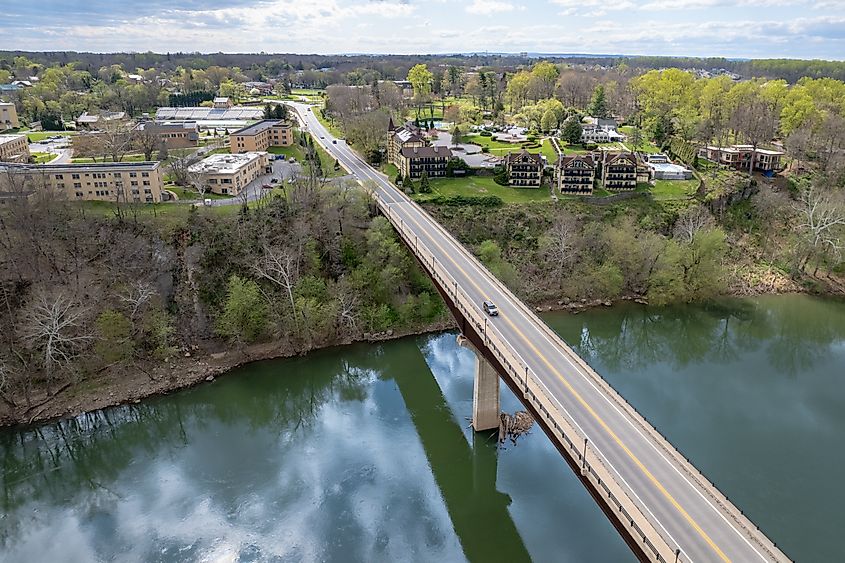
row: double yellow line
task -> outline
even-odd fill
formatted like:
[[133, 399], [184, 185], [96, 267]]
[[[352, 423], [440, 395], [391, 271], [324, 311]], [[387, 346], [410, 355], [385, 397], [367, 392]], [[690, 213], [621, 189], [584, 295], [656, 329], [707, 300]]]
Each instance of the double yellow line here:
[[[696, 531], [722, 560], [727, 563], [731, 561], [709, 536], [666, 489], [650, 471], [625, 444], [619, 437], [555, 367], [508, 317], [502, 313], [500, 308], [500, 316], [525, 343], [547, 366], [586, 410], [622, 449], [643, 473], [655, 486], [666, 499], [675, 507], [682, 516]], [[464, 276], [482, 296], [487, 294], [474, 280], [434, 238], [428, 234], [425, 228], [409, 212], [408, 217], [418, 228]]]

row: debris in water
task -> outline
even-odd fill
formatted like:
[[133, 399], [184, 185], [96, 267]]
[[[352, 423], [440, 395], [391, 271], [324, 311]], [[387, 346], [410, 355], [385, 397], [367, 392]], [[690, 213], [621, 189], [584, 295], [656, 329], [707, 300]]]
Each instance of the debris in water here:
[[534, 423], [533, 417], [527, 411], [516, 411], [513, 415], [503, 412], [500, 415], [499, 439], [499, 443], [504, 443], [508, 438], [514, 446], [518, 438], [530, 431]]

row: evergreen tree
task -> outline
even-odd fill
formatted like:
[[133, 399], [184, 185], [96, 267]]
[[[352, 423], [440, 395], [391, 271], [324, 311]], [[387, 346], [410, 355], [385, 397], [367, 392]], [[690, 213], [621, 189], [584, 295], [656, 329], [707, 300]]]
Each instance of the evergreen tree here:
[[429, 179], [426, 171], [423, 171], [419, 183], [419, 193], [431, 193], [431, 189]]
[[600, 84], [594, 90], [588, 110], [591, 116], [598, 118], [606, 118], [608, 115], [608, 111], [604, 86]]
[[582, 132], [582, 128], [579, 117], [576, 115], [572, 115], [565, 120], [561, 133], [561, 137], [567, 144], [572, 145], [579, 143], [581, 139]]
[[269, 103], [266, 103], [264, 107], [264, 113], [263, 115], [264, 119], [271, 119], [274, 117], [274, 113]]

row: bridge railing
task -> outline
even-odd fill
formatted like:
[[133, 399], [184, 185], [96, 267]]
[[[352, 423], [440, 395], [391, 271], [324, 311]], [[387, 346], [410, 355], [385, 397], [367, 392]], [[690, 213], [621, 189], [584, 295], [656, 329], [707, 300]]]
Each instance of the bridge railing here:
[[[473, 326], [510, 377], [522, 390], [522, 399], [530, 403], [536, 411], [544, 416], [546, 424], [554, 431], [572, 459], [581, 464], [581, 471], [613, 511], [616, 518], [652, 560], [665, 563], [685, 561], [673, 548], [671, 543], [651, 522], [619, 481], [624, 481], [606, 457], [594, 444], [590, 444], [588, 436], [554, 395], [536, 375], [526, 361], [508, 344], [506, 339], [494, 324], [487, 322], [487, 317], [477, 304], [439, 262], [432, 251], [421, 241], [412, 230], [393, 210], [390, 204], [384, 202], [375, 194], [385, 214], [431, 276], [444, 290], [461, 313]], [[620, 479], [614, 477], [615, 472]]]
[[[644, 432], [650, 436], [661, 450], [674, 460], [675, 464], [695, 483], [697, 488], [709, 497], [727, 517], [731, 519], [744, 534], [745, 538], [754, 543], [773, 561], [779, 561], [787, 559], [780, 548], [763, 533], [760, 528], [703, 474], [683, 453], [670, 443], [660, 431], [647, 421], [643, 415], [623, 397], [580, 356], [573, 351], [547, 324], [541, 321], [537, 324], [552, 342], [556, 342], [567, 357], [581, 368], [602, 391], [609, 398]], [[499, 283], [501, 291], [529, 317], [534, 316], [528, 306], [503, 284]], [[452, 237], [450, 233], [426, 211], [422, 210], [434, 226], [443, 236]], [[471, 262], [478, 261], [464, 246], [459, 244], [457, 249]], [[401, 194], [406, 201], [413, 203], [406, 195]]]

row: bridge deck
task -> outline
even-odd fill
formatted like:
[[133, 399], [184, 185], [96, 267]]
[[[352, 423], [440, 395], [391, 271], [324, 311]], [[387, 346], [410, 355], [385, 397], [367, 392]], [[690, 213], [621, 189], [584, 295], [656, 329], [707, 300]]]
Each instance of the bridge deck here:
[[[606, 512], [617, 519], [617, 528], [625, 530], [650, 561], [789, 561], [763, 533], [610, 386], [456, 240], [445, 229], [340, 140], [334, 145], [330, 135], [303, 103], [294, 106], [317, 140], [348, 170], [372, 188], [379, 206], [455, 307], [476, 330], [504, 370], [503, 374], [525, 391], [521, 399], [545, 417], [544, 422], [562, 449], [584, 466], [582, 472], [606, 503]], [[491, 319], [481, 312], [481, 302], [490, 299], [499, 306], [500, 316]]]

